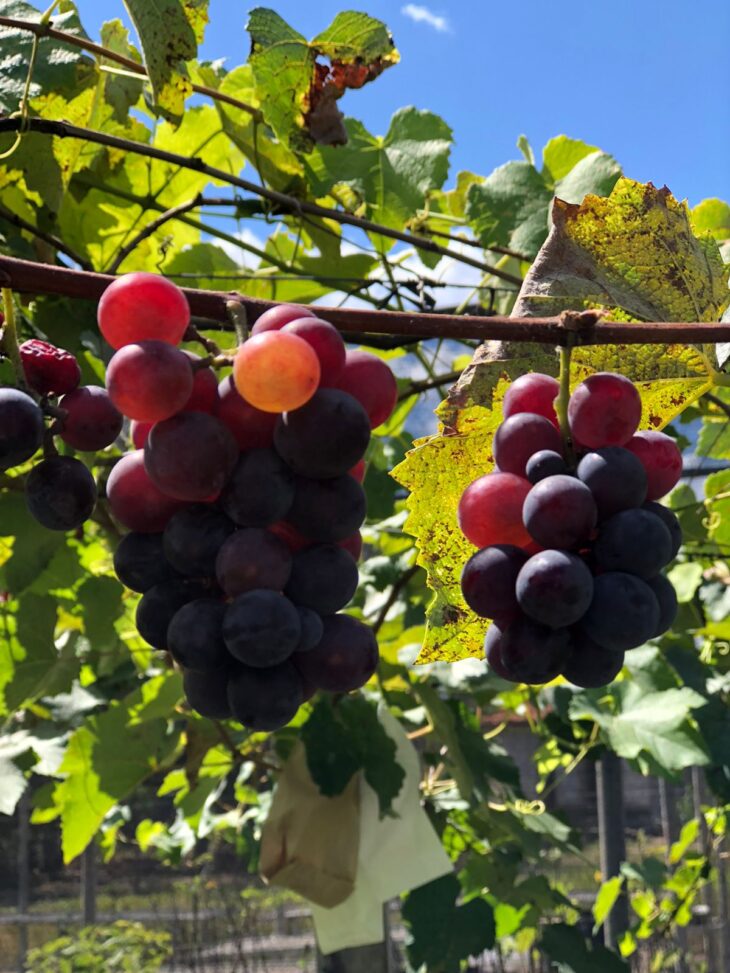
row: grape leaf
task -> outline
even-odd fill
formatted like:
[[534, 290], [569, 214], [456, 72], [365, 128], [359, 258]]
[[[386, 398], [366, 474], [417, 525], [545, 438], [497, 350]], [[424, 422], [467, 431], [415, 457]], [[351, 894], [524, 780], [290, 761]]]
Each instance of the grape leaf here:
[[[717, 321], [727, 304], [728, 269], [723, 266], [716, 243], [709, 235], [698, 239], [692, 233], [686, 208], [663, 190], [621, 179], [608, 199], [589, 195], [580, 206], [556, 201], [553, 208], [554, 227], [524, 283], [514, 314], [529, 316], [552, 314], [567, 307], [581, 308], [609, 303], [614, 319], [633, 319]], [[406, 529], [416, 536], [420, 562], [428, 572], [428, 585], [436, 592], [428, 611], [427, 633], [418, 662], [451, 661], [481, 654], [486, 622], [469, 611], [461, 596], [459, 580], [463, 565], [475, 549], [460, 532], [455, 515], [463, 488], [492, 468], [491, 441], [501, 417], [498, 406], [509, 381], [529, 370], [555, 373], [555, 355], [546, 346], [484, 344], [438, 411], [438, 434], [419, 441], [392, 475], [410, 491]], [[661, 428], [712, 384], [711, 347], [643, 345], [586, 347], [574, 349], [573, 385], [594, 370], [620, 371], [636, 381], [643, 400], [642, 427]]]
[[551, 959], [560, 973], [629, 973], [629, 965], [615, 953], [596, 943], [589, 943], [575, 927], [562, 923], [554, 923], [547, 926], [541, 937], [540, 946]]
[[[385, 25], [363, 13], [350, 11], [338, 14], [330, 27], [309, 42], [272, 10], [258, 7], [251, 12], [247, 28], [252, 40], [252, 51], [249, 59], [256, 85], [256, 95], [267, 122], [278, 136], [296, 152], [307, 153], [317, 144], [343, 145], [347, 137], [337, 102], [347, 88], [359, 88], [376, 77], [386, 68], [398, 62], [399, 54]], [[330, 65], [322, 63], [320, 57], [329, 58]]]
[[123, 0], [137, 31], [157, 106], [165, 117], [174, 122], [178, 122], [183, 114], [185, 100], [192, 92], [192, 85], [184, 62], [194, 59], [197, 54], [197, 45], [201, 41], [207, 18], [208, 0]]

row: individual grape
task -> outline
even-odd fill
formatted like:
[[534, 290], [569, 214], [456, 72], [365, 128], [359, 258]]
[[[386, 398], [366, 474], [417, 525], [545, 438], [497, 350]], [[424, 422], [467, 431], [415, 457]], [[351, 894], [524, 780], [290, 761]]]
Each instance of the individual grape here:
[[197, 412], [184, 412], [155, 424], [149, 434], [144, 451], [145, 468], [153, 482], [165, 493], [177, 499], [189, 501], [207, 501], [218, 497], [234, 468], [238, 457], [236, 442], [226, 426], [213, 416]]
[[496, 545], [510, 545], [522, 547], [530, 542], [531, 538], [523, 523], [522, 516], [523, 504], [531, 488], [528, 481], [511, 473], [496, 472], [485, 475], [472, 482], [463, 493], [459, 502], [457, 516], [460, 528], [470, 542], [480, 548]]
[[235, 523], [241, 526], [261, 527], [268, 526], [284, 518], [288, 512], [294, 499], [295, 487], [294, 474], [274, 450], [264, 448], [247, 451], [241, 455], [220, 498], [221, 506]]
[[671, 560], [672, 541], [669, 532], [661, 519], [649, 511], [642, 509], [624, 510], [602, 523], [594, 549], [595, 562], [602, 570], [627, 572], [645, 579], [652, 577]]
[[580, 623], [580, 629], [607, 651], [621, 652], [637, 647], [653, 637], [657, 629], [660, 615], [656, 596], [646, 582], [635, 576], [624, 572], [606, 572], [594, 578], [594, 592], [591, 604]]
[[227, 426], [234, 436], [241, 451], [252, 449], [269, 447], [273, 445], [274, 428], [278, 418], [278, 414], [262, 411], [253, 407], [240, 396], [234, 384], [232, 376], [228, 376], [219, 384], [218, 418]]
[[282, 415], [277, 422], [274, 434], [274, 445], [280, 456], [299, 475], [315, 479], [325, 479], [346, 474], [363, 455], [370, 440], [370, 424], [364, 410], [353, 397], [337, 389], [323, 389], [316, 392], [305, 406]]
[[284, 592], [295, 605], [310, 608], [324, 616], [333, 614], [346, 606], [357, 590], [359, 579], [357, 564], [353, 557], [337, 545], [331, 544], [318, 544], [310, 547], [294, 556], [289, 580], [286, 585]]
[[4, 471], [21, 464], [32, 457], [41, 445], [45, 430], [42, 412], [34, 400], [25, 393], [13, 388], [0, 388], [0, 471]]
[[26, 502], [31, 515], [47, 529], [65, 531], [77, 529], [91, 516], [97, 500], [97, 488], [93, 477], [85, 465], [78, 460], [67, 456], [56, 456], [42, 461], [31, 469], [25, 484]]
[[193, 375], [193, 387], [190, 396], [183, 407], [183, 411], [197, 411], [215, 415], [218, 409], [218, 379], [212, 368], [205, 366], [201, 368], [199, 364], [202, 360], [200, 356], [188, 350], [182, 350], [191, 364]]
[[295, 334], [307, 342], [315, 352], [320, 364], [320, 387], [330, 387], [335, 385], [344, 369], [346, 354], [345, 344], [337, 329], [327, 322], [315, 317], [308, 316], [294, 320], [283, 327], [282, 333], [288, 333]]
[[190, 310], [184, 293], [172, 282], [160, 276], [144, 272], [134, 272], [119, 277], [106, 288], [98, 304], [97, 317], [100, 331], [109, 344], [116, 349], [136, 342], [152, 340], [178, 345], [181, 341], [190, 321]]
[[192, 671], [186, 671], [183, 675], [183, 689], [190, 707], [202, 717], [219, 720], [230, 718], [231, 713], [228, 697], [229, 676], [234, 667], [224, 667], [216, 670], [206, 672]]
[[280, 593], [285, 587], [292, 571], [292, 556], [286, 544], [271, 532], [260, 528], [246, 528], [234, 532], [221, 546], [217, 557], [215, 569], [219, 584], [230, 598], [255, 589], [269, 589]]
[[525, 526], [531, 537], [545, 548], [570, 550], [587, 541], [596, 525], [597, 517], [596, 503], [589, 488], [578, 479], [564, 475], [555, 475], [542, 480], [532, 487], [524, 502], [522, 513]]
[[165, 581], [178, 579], [179, 575], [166, 559], [163, 550], [163, 533], [145, 533], [131, 532], [123, 537], [115, 550], [113, 560], [115, 572], [122, 584], [134, 591], [144, 593], [154, 586]]
[[295, 654], [294, 662], [306, 681], [317, 688], [331, 692], [350, 692], [363, 686], [375, 672], [378, 662], [378, 647], [374, 634], [368, 626], [351, 616], [338, 614], [323, 618], [323, 635], [317, 646], [308, 652]]
[[180, 574], [192, 577], [214, 577], [216, 572], [216, 560], [220, 549], [229, 536], [233, 534], [235, 527], [228, 517], [222, 512], [203, 504], [196, 504], [182, 509], [175, 513], [166, 525], [163, 536], [163, 546], [166, 559]]
[[649, 511], [661, 519], [669, 532], [671, 541], [671, 554], [670, 561], [675, 558], [682, 544], [682, 530], [678, 518], [670, 509], [659, 503], [654, 501], [649, 501], [642, 505], [642, 509]]
[[303, 534], [296, 528], [286, 521], [278, 521], [268, 527], [268, 530], [284, 541], [293, 554], [311, 545], [315, 542]]
[[133, 531], [145, 533], [156, 533], [162, 531], [171, 517], [182, 505], [181, 501], [174, 499], [161, 491], [151, 480], [144, 466], [144, 452], [140, 449], [123, 456], [112, 469], [106, 484], [106, 493], [112, 515], [125, 527]]
[[95, 451], [103, 449], [113, 443], [121, 433], [123, 422], [123, 416], [113, 404], [107, 392], [98, 386], [86, 386], [77, 388], [63, 396], [59, 403], [59, 408], [66, 411], [67, 415], [61, 422], [60, 438], [73, 448], [82, 451]]
[[659, 620], [655, 631], [652, 637], [658, 637], [670, 629], [677, 615], [678, 605], [676, 592], [671, 582], [663, 574], [659, 574], [647, 580], [646, 582], [656, 597], [659, 608]]
[[323, 634], [324, 628], [322, 617], [315, 611], [309, 608], [301, 606], [296, 606], [299, 614], [301, 629], [301, 633], [300, 640], [294, 652], [304, 652], [309, 651], [317, 645], [321, 639]]
[[398, 398], [398, 389], [396, 380], [391, 370], [385, 362], [371, 353], [355, 350], [347, 350], [345, 364], [336, 386], [351, 395], [360, 402], [368, 416], [372, 428], [377, 427], [387, 420], [395, 408]]
[[241, 346], [235, 356], [233, 368], [233, 380], [240, 395], [255, 408], [272, 413], [280, 413], [301, 408], [316, 392], [320, 377], [319, 359], [310, 345], [296, 334], [286, 334], [281, 331], [267, 331], [251, 338]]
[[74, 355], [49, 343], [36, 339], [30, 339], [19, 345], [19, 352], [27, 384], [40, 395], [59, 395], [70, 392], [78, 386], [81, 376], [79, 365]]
[[210, 594], [202, 583], [183, 580], [172, 580], [159, 583], [144, 593], [138, 604], [136, 612], [136, 627], [141, 637], [152, 646], [160, 650], [167, 650], [167, 630], [174, 616], [184, 605], [197, 599], [205, 597]]
[[143, 449], [146, 443], [149, 433], [154, 423], [149, 423], [133, 420], [130, 424], [130, 438], [135, 449]]
[[624, 665], [624, 652], [608, 652], [584, 634], [577, 634], [571, 641], [570, 649], [562, 671], [563, 676], [572, 684], [582, 688], [598, 688], [608, 685], [617, 677]]
[[593, 591], [593, 578], [589, 569], [579, 557], [562, 550], [547, 550], [531, 557], [520, 570], [516, 583], [516, 598], [522, 611], [532, 619], [551, 628], [563, 628], [574, 624], [581, 618], [591, 603]]
[[129, 418], [147, 422], [157, 422], [168, 418], [182, 409], [190, 397], [193, 387], [193, 373], [188, 359], [182, 351], [161, 341], [144, 341], [126, 345], [114, 354], [107, 367], [106, 378], [107, 391], [114, 405]]
[[524, 478], [527, 463], [536, 452], [546, 450], [561, 454], [564, 449], [560, 433], [550, 421], [542, 416], [530, 413], [518, 413], [506, 419], [498, 428], [494, 437], [493, 450], [495, 464], [501, 472], [511, 473]]
[[558, 429], [559, 424], [554, 404], [560, 390], [559, 382], [553, 377], [539, 373], [528, 373], [517, 378], [510, 386], [505, 394], [502, 407], [503, 417], [506, 419], [516, 414], [523, 413], [535, 413], [548, 419]]
[[175, 660], [186, 669], [197, 671], [207, 671], [219, 669], [228, 664], [230, 657], [223, 636], [223, 621], [227, 607], [222, 601], [209, 597], [195, 599], [182, 606], [173, 616], [168, 626], [166, 638], [167, 648]]
[[558, 451], [546, 449], [536, 451], [528, 460], [525, 467], [525, 477], [533, 485], [549, 476], [569, 473], [566, 461]]
[[304, 700], [303, 687], [295, 667], [288, 661], [266, 668], [253, 668], [243, 665], [234, 668], [228, 684], [228, 699], [232, 716], [244, 726], [257, 731], [275, 731], [290, 722]]
[[502, 635], [503, 630], [499, 622], [493, 621], [489, 627], [486, 634], [484, 644], [485, 658], [489, 669], [502, 679], [509, 681], [513, 681], [502, 663], [501, 652]]
[[586, 453], [579, 462], [577, 470], [578, 478], [590, 488], [596, 502], [599, 520], [603, 520], [623, 510], [639, 507], [646, 499], [647, 479], [643, 466], [627, 448], [615, 446], [608, 446]]
[[325, 480], [315, 480], [302, 477], [297, 478], [295, 496], [287, 518], [288, 523], [305, 536], [315, 541], [336, 543], [347, 538], [358, 529], [364, 520], [366, 511], [366, 498], [362, 487], [349, 475]]
[[350, 475], [360, 483], [362, 484], [364, 481], [366, 473], [366, 462], [364, 458], [362, 458], [348, 471]]
[[251, 328], [251, 336], [256, 335], [267, 331], [280, 330], [289, 323], [307, 317], [316, 317], [315, 312], [307, 307], [289, 304], [280, 304], [268, 309], [259, 316]]
[[636, 433], [626, 444], [625, 448], [633, 453], [639, 460], [645, 469], [648, 482], [647, 499], [653, 501], [658, 500], [674, 488], [680, 479], [683, 465], [681, 453], [674, 439], [664, 433], [653, 430], [644, 430]]
[[503, 670], [511, 681], [529, 684], [543, 684], [551, 681], [559, 675], [567, 657], [569, 642], [569, 632], [565, 629], [552, 629], [539, 624], [526, 616], [520, 615], [503, 627], [499, 626], [500, 636], [499, 640], [501, 661]]
[[481, 617], [506, 619], [518, 614], [518, 605], [515, 591], [515, 586], [519, 572], [528, 559], [528, 555], [520, 548], [510, 545], [492, 545], [474, 553], [466, 563], [461, 576], [461, 588], [466, 604]]
[[349, 553], [353, 557], [356, 562], [360, 559], [363, 548], [363, 539], [360, 531], [355, 531], [353, 534], [343, 540], [337, 542], [338, 546]]
[[573, 438], [582, 446], [593, 449], [605, 446], [623, 446], [629, 441], [637, 429], [641, 415], [641, 401], [639, 393], [630, 380], [621, 375], [612, 373], [595, 373], [580, 383], [571, 395], [568, 406], [568, 417]]
[[297, 610], [287, 598], [273, 590], [251, 590], [238, 596], [227, 608], [224, 621], [223, 633], [229, 652], [244, 664], [258, 668], [277, 665], [290, 656], [299, 643], [301, 636], [301, 623]]

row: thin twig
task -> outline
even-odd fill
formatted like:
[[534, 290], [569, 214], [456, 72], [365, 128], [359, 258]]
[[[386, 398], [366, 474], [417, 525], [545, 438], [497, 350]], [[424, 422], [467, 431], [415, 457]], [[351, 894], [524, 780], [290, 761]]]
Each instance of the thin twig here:
[[59, 237], [41, 230], [4, 206], [0, 204], [0, 218], [22, 230], [26, 231], [55, 249], [57, 251], [64, 254], [86, 271], [94, 269], [91, 263], [62, 241]]
[[115, 274], [123, 262], [143, 241], [151, 236], [162, 226], [167, 222], [192, 210], [200, 207], [202, 198], [199, 193], [195, 198], [179, 205], [166, 210], [140, 230], [128, 243], [121, 247], [106, 269], [106, 273]]
[[376, 636], [386, 619], [388, 612], [395, 603], [399, 595], [418, 571], [420, 567], [418, 564], [414, 564], [403, 573], [398, 580], [392, 587], [389, 595], [381, 607], [371, 627]]
[[412, 382], [398, 397], [399, 401], [406, 399], [432, 389], [439, 388], [447, 384], [451, 384], [459, 379], [462, 373], [458, 371], [453, 371], [424, 380]]
[[16, 118], [0, 118], [0, 133], [27, 130], [63, 138], [75, 138], [151, 158], [204, 174], [212, 179], [227, 183], [278, 204], [294, 215], [305, 213], [355, 227], [369, 233], [374, 233], [474, 267], [484, 272], [520, 286], [522, 279], [483, 262], [455, 252], [428, 239], [390, 228], [370, 220], [304, 200], [300, 200], [264, 186], [259, 185], [207, 164], [197, 157], [187, 157], [128, 139], [57, 121], [41, 118], [31, 118], [24, 120]]

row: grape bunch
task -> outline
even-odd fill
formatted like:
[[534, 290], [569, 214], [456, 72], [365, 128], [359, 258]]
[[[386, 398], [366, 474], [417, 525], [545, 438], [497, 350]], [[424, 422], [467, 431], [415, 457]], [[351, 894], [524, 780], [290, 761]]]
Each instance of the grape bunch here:
[[[24, 389], [0, 387], [0, 473], [27, 463], [42, 448], [44, 457], [31, 468], [25, 480], [26, 502], [31, 515], [47, 529], [62, 531], [77, 529], [91, 516], [97, 501], [96, 483], [87, 465], [72, 454], [73, 451], [96, 452], [112, 444], [122, 432], [123, 418], [103, 388], [80, 385], [81, 371], [75, 356], [45, 341], [32, 338], [18, 346], [22, 365]], [[56, 445], [56, 437], [60, 438], [64, 452], [60, 455]]]
[[128, 531], [115, 551], [115, 572], [127, 587], [142, 594], [135, 617], [139, 633], [152, 647], [168, 651], [183, 671], [185, 693], [192, 708], [207, 718], [232, 718], [256, 730], [273, 730], [286, 724], [315, 689], [346, 693], [363, 685], [374, 672], [379, 656], [372, 629], [341, 611], [355, 594], [362, 541], [359, 529], [365, 517], [364, 457], [373, 427], [387, 419], [395, 404], [398, 387], [388, 367], [373, 354], [347, 350], [337, 330], [308, 309], [282, 304], [262, 314], [235, 355], [232, 372], [219, 383], [208, 361], [178, 347], [189, 326], [189, 311], [183, 292], [170, 282], [151, 274], [135, 273], [116, 279], [103, 294], [98, 308], [99, 329], [116, 350], [107, 367], [106, 384], [110, 400], [131, 421], [132, 449], [117, 462], [105, 488], [111, 514]]
[[682, 457], [672, 438], [658, 431], [637, 431], [641, 416], [641, 399], [634, 385], [620, 374], [594, 373], [575, 389], [566, 408], [572, 445], [565, 445], [554, 406], [560, 384], [550, 376], [530, 372], [515, 381], [504, 396], [503, 421], [495, 433], [493, 448], [496, 471], [478, 478], [467, 487], [459, 501], [458, 520], [463, 533], [479, 550], [466, 562], [460, 583], [465, 601], [479, 616], [493, 620], [484, 640], [488, 666], [501, 677], [514, 682], [543, 684], [561, 675], [575, 685], [590, 689], [610, 683], [622, 669], [625, 652], [668, 630], [677, 612], [676, 592], [662, 570], [675, 557], [683, 540], [676, 515], [657, 501], [676, 485], [682, 470]]

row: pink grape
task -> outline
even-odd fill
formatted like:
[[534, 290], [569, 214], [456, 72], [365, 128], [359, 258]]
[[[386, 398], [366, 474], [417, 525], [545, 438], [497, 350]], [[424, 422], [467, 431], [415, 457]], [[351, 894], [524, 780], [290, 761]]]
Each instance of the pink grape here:
[[101, 333], [113, 348], [118, 349], [128, 344], [151, 340], [177, 345], [181, 341], [190, 321], [190, 310], [184, 293], [172, 282], [160, 276], [144, 272], [136, 272], [120, 276], [106, 288], [99, 302], [97, 313], [98, 322]]
[[171, 345], [160, 341], [143, 341], [135, 344], [128, 344], [115, 353], [107, 367], [106, 382], [109, 396], [116, 407], [129, 418], [149, 422], [156, 422], [170, 417], [182, 409], [190, 397], [193, 389], [193, 375], [189, 360], [184, 353]]
[[218, 417], [233, 434], [241, 451], [258, 448], [270, 447], [273, 443], [274, 428], [279, 415], [257, 409], [240, 396], [234, 384], [232, 376], [228, 376], [219, 385]]
[[198, 412], [184, 412], [155, 424], [149, 434], [144, 450], [145, 467], [152, 481], [166, 494], [179, 500], [205, 501], [217, 498], [233, 470], [239, 455], [234, 438], [224, 424], [214, 417]]
[[283, 327], [282, 332], [295, 334], [307, 342], [315, 352], [320, 362], [320, 387], [329, 387], [334, 386], [342, 373], [345, 365], [346, 353], [345, 344], [337, 329], [327, 322], [314, 317], [297, 318]]
[[572, 393], [568, 406], [568, 416], [572, 435], [579, 445], [593, 449], [608, 445], [623, 446], [629, 441], [637, 429], [641, 416], [641, 399], [638, 391], [630, 380], [621, 375], [612, 373], [595, 373], [583, 381]]
[[554, 402], [559, 393], [559, 382], [551, 376], [539, 373], [529, 373], [519, 377], [514, 381], [505, 394], [502, 407], [503, 415], [506, 419], [516, 414], [528, 412], [537, 414], [547, 418], [556, 428], [560, 427], [554, 406]]
[[281, 304], [268, 309], [256, 320], [251, 329], [251, 336], [272, 330], [280, 330], [292, 321], [307, 317], [316, 317], [315, 312], [303, 306], [288, 304]]
[[474, 481], [464, 491], [458, 505], [458, 520], [460, 528], [469, 541], [479, 548], [505, 544], [523, 547], [533, 540], [522, 522], [522, 506], [532, 487], [528, 481], [511, 473], [496, 472], [485, 475]]
[[647, 500], [656, 500], [668, 493], [679, 481], [682, 471], [682, 455], [674, 440], [669, 436], [659, 431], [648, 430], [638, 432], [627, 442], [625, 448], [634, 454], [640, 461], [646, 472], [648, 483]]
[[368, 352], [351, 350], [347, 352], [343, 371], [337, 382], [337, 388], [347, 392], [360, 402], [368, 415], [372, 428], [379, 426], [391, 415], [397, 402], [398, 390], [395, 377], [386, 363]]
[[106, 493], [112, 515], [124, 526], [133, 531], [144, 533], [154, 533], [161, 532], [175, 512], [184, 505], [180, 502], [163, 493], [152, 481], [145, 470], [143, 450], [137, 450], [123, 456], [112, 469], [106, 485]]
[[111, 445], [120, 434], [123, 424], [123, 416], [114, 405], [106, 391], [98, 386], [84, 386], [75, 389], [62, 397], [59, 403], [59, 408], [67, 412], [67, 416], [63, 419], [60, 434], [62, 440], [75, 449], [82, 451], [97, 451]]
[[532, 413], [519, 413], [508, 418], [499, 426], [494, 437], [493, 446], [494, 460], [499, 471], [513, 473], [524, 478], [526, 474], [526, 466], [531, 457], [538, 451], [548, 450], [562, 455], [563, 447], [561, 435], [552, 423], [543, 416]]

